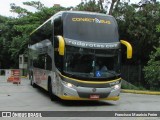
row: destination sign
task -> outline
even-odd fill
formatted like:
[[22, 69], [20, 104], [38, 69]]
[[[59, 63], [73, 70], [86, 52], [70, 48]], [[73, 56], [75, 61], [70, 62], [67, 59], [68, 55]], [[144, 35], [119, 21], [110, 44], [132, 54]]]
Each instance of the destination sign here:
[[68, 45], [81, 47], [86, 48], [102, 49], [116, 49], [120, 47], [120, 42], [108, 43], [102, 43], [88, 42], [81, 41], [69, 39], [65, 39], [66, 44]]

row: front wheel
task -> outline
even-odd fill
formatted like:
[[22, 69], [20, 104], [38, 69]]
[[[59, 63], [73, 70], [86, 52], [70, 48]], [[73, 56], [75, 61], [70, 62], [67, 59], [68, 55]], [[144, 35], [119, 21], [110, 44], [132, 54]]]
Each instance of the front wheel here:
[[53, 94], [52, 89], [52, 85], [51, 80], [48, 80], [48, 90], [51, 101], [57, 101], [58, 99], [58, 97]]

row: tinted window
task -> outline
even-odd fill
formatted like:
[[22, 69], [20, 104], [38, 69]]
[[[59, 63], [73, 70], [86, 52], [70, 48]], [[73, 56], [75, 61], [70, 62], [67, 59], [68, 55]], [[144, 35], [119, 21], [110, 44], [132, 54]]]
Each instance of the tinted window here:
[[45, 61], [46, 57], [45, 59], [45, 54], [39, 54], [36, 59], [35, 57], [33, 60], [33, 66], [37, 68], [44, 69], [45, 67]]
[[64, 37], [66, 38], [83, 41], [90, 42], [97, 42], [101, 43], [112, 42], [118, 42], [119, 40], [117, 24], [114, 18], [110, 16], [102, 16], [94, 14], [81, 14], [69, 13], [71, 14], [65, 13], [63, 17], [64, 21]]
[[32, 45], [36, 43], [47, 39], [52, 40], [53, 36], [53, 26], [51, 25], [51, 21], [48, 21], [47, 23], [42, 26], [33, 33], [31, 34], [30, 39], [31, 37], [30, 44]]

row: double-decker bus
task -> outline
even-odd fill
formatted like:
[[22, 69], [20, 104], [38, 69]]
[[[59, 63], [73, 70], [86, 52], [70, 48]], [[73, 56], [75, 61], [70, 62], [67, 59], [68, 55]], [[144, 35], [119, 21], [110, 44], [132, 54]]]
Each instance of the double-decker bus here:
[[122, 79], [120, 70], [121, 60], [121, 44], [126, 45], [127, 57], [129, 60], [132, 56], [132, 47], [128, 42], [123, 40], [119, 40], [118, 29], [117, 23], [114, 17], [109, 15], [97, 13], [90, 12], [74, 11], [62, 11], [57, 13], [32, 32], [30, 36], [29, 49], [29, 78], [31, 81], [31, 85], [34, 87], [38, 85], [48, 91], [52, 101], [58, 97], [64, 100], [118, 100], [119, 98]]

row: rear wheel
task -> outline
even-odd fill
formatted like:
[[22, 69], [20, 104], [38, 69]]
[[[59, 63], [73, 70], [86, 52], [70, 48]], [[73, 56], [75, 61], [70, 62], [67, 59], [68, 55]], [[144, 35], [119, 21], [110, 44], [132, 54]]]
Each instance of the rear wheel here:
[[30, 79], [30, 85], [34, 88], [36, 88], [36, 84], [34, 82], [33, 76], [31, 76]]

